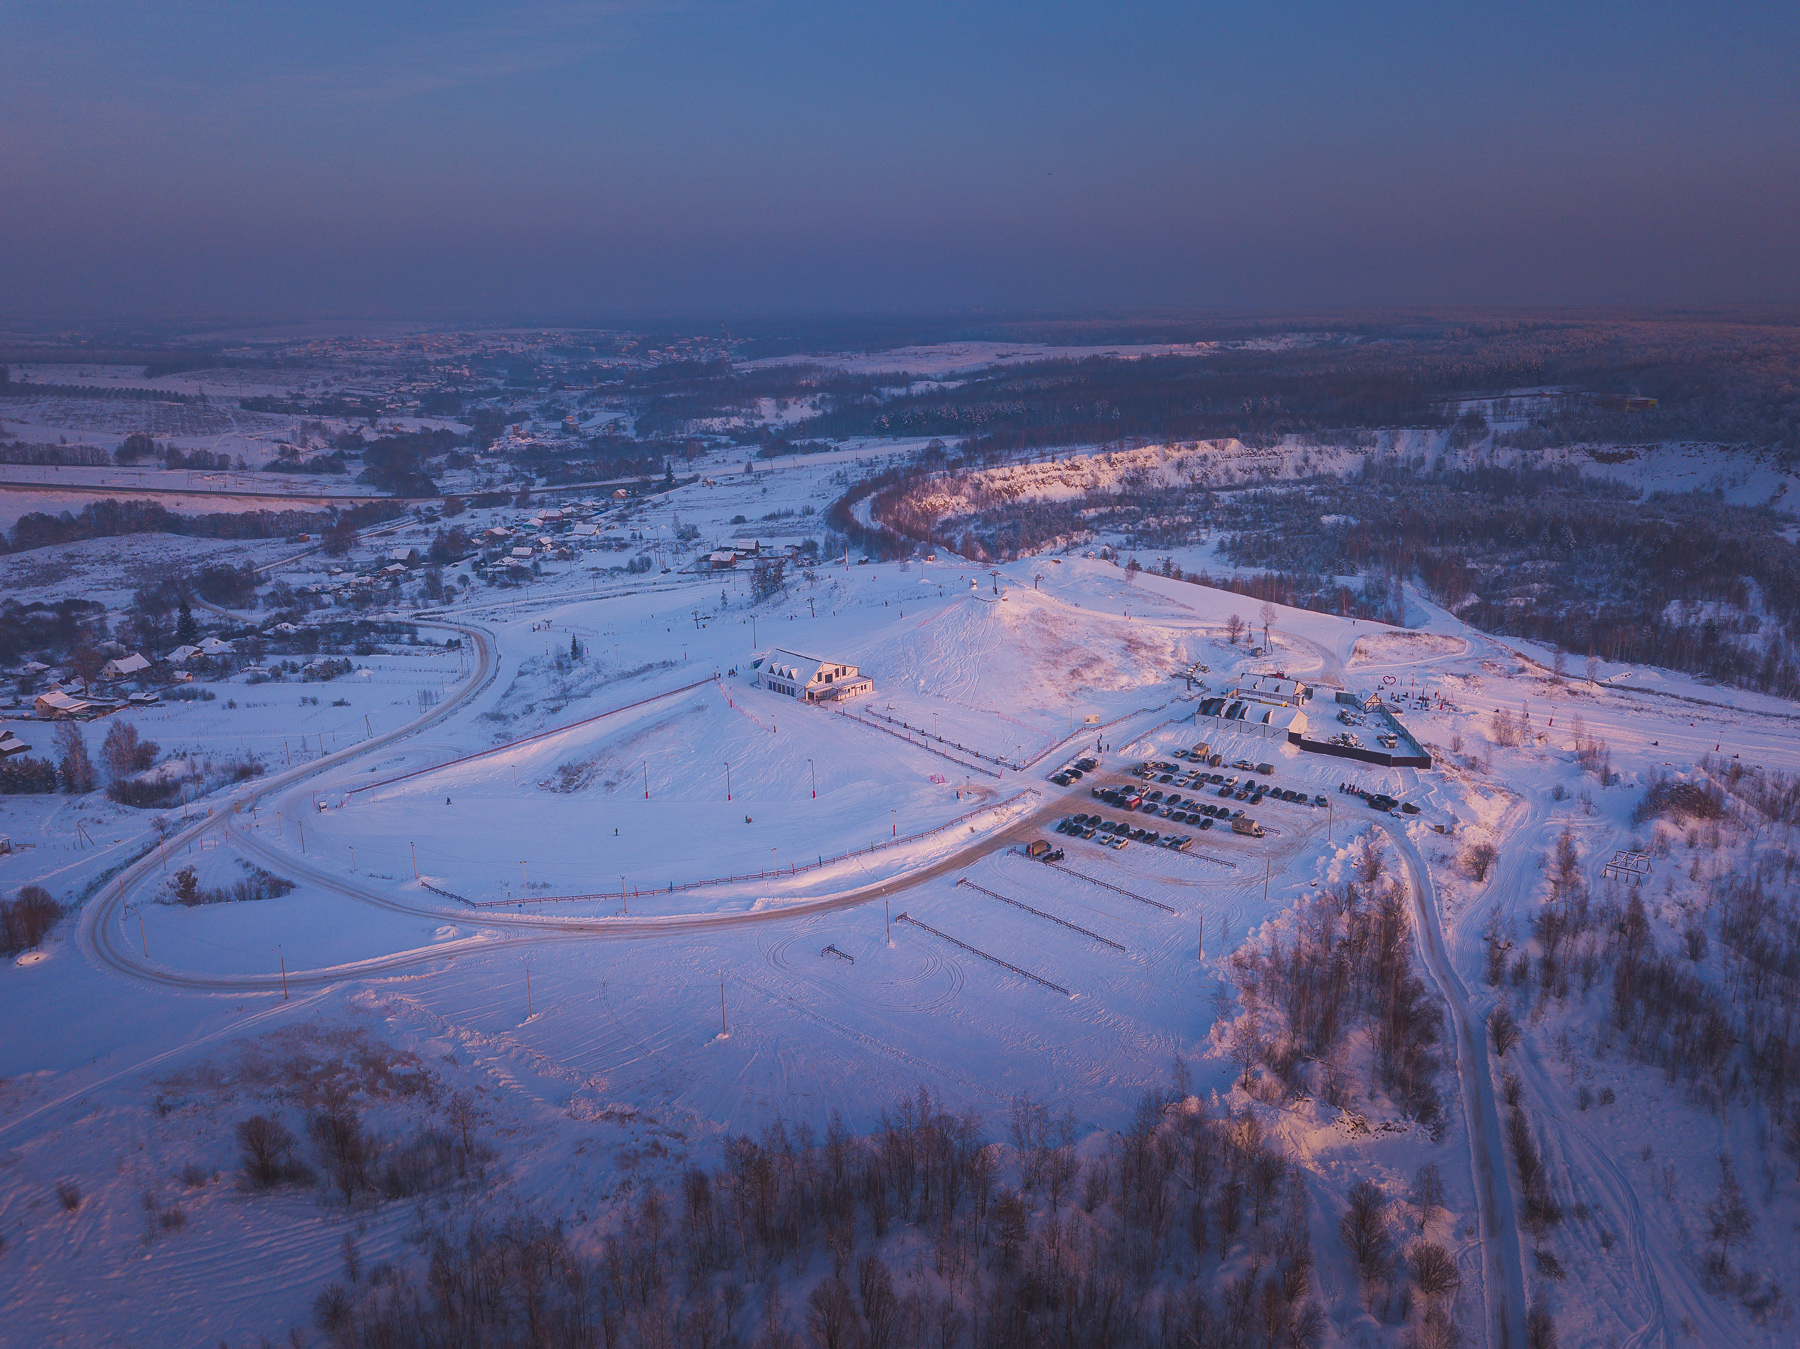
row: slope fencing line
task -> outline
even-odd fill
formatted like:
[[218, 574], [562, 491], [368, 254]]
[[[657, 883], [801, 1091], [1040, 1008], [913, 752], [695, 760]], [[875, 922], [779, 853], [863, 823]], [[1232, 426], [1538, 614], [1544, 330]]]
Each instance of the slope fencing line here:
[[854, 857], [859, 857], [926, 839], [949, 830], [989, 811], [1004, 810], [1027, 797], [1037, 795], [1036, 788], [1029, 788], [1002, 801], [982, 806], [928, 830], [851, 850], [807, 864], [792, 864], [786, 871], [776, 868], [752, 873], [670, 884], [648, 889], [634, 888], [572, 895], [529, 897], [484, 901], [465, 901], [477, 908], [560, 902], [602, 901], [611, 899], [671, 893], [742, 881], [795, 876]]
[[1038, 860], [1043, 864], [1064, 873], [1159, 909], [1170, 914], [1175, 914], [1177, 910], [1165, 904], [1075, 870], [1060, 863]]
[[1009, 767], [1017, 771], [1027, 771], [1058, 750], [1089, 735], [1106, 730], [1122, 721], [1168, 707], [1168, 702], [1160, 705], [1132, 710], [1103, 723], [1087, 724], [1070, 732], [1025, 760], [1010, 759], [1004, 756], [992, 755], [914, 726], [902, 719], [867, 709], [859, 709], [855, 716], [860, 720], [874, 718], [917, 735], [923, 740], [932, 740], [941, 745], [953, 745], [956, 750], [1002, 767]]
[[515, 749], [533, 742], [555, 736], [605, 718], [716, 682], [716, 677], [708, 677], [574, 722], [499, 745], [383, 780], [353, 788], [344, 794], [346, 800], [357, 793], [374, 790], [426, 774], [458, 766]]
[[894, 921], [910, 923], [966, 951], [1072, 999], [1075, 995], [1068, 989], [963, 942], [920, 921], [903, 912]]
[[[937, 749], [921, 740], [914, 739], [910, 733], [904, 734], [889, 727], [876, 724], [860, 714], [853, 715], [840, 709], [832, 709], [839, 715], [855, 723], [892, 736], [947, 760], [966, 770], [994, 777], [998, 781], [1004, 776], [1000, 771], [964, 761], [943, 750]], [[964, 750], [968, 753], [977, 753], [970, 750]]]
[[1145, 707], [1124, 713], [1105, 722], [1085, 724], [1017, 766], [1022, 770], [1032, 768], [1058, 750], [1077, 740], [1099, 732], [1103, 732], [1128, 719], [1166, 708], [1170, 704], [1166, 703], [1152, 707]]
[[1120, 944], [1080, 926], [988, 889], [966, 879], [959, 879], [957, 885], [970, 888], [990, 897], [1062, 926], [1122, 952], [1126, 949]]

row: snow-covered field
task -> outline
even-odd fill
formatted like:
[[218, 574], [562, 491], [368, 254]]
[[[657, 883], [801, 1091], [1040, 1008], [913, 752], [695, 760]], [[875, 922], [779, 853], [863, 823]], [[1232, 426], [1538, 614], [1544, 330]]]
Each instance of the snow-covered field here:
[[[350, 1234], [368, 1263], [411, 1259], [412, 1203], [243, 1188], [233, 1127], [248, 1114], [344, 1091], [392, 1138], [466, 1092], [496, 1158], [455, 1202], [560, 1214], [584, 1242], [613, 1231], [615, 1203], [650, 1183], [678, 1193], [684, 1166], [718, 1164], [726, 1138], [781, 1116], [821, 1129], [833, 1109], [859, 1130], [919, 1084], [981, 1119], [994, 1139], [1017, 1092], [1071, 1112], [1086, 1139], [1128, 1127], [1139, 1095], [1186, 1062], [1194, 1096], [1251, 1114], [1303, 1163], [1328, 1344], [1401, 1343], [1362, 1303], [1335, 1234], [1345, 1192], [1370, 1177], [1399, 1194], [1423, 1161], [1442, 1168], [1448, 1217], [1435, 1230], [1463, 1274], [1457, 1317], [1477, 1342], [1500, 1310], [1546, 1298], [1569, 1345], [1792, 1342], [1793, 1322], [1704, 1290], [1705, 1216], [1721, 1147], [1747, 1157], [1768, 1146], [1754, 1107], [1717, 1122], [1654, 1069], [1625, 1061], [1573, 1004], [1535, 1003], [1523, 1050], [1491, 1060], [1483, 1019], [1509, 992], [1483, 981], [1484, 931], [1496, 912], [1522, 943], [1546, 882], [1539, 863], [1567, 824], [1594, 895], [1614, 849], [1651, 841], [1629, 817], [1654, 772], [1695, 773], [1702, 756], [1800, 769], [1797, 709], [1659, 672], [1599, 668], [1597, 684], [1551, 682], [1548, 653], [1495, 642], [1413, 594], [1414, 632], [1279, 608], [1270, 656], [1254, 660], [1222, 635], [1245, 598], [1073, 556], [974, 569], [957, 560], [861, 565], [840, 556], [752, 605], [740, 578], [654, 572], [600, 584], [585, 564], [551, 567], [526, 591], [472, 592], [421, 621], [422, 645], [358, 659], [365, 671], [321, 684], [216, 682], [213, 699], [122, 713], [171, 753], [261, 758], [266, 774], [161, 815], [71, 796], [1, 797], [0, 894], [37, 882], [80, 911], [0, 979], [0, 1342], [27, 1344], [245, 1344], [304, 1325]], [[1290, 935], [1294, 906], [1344, 882], [1370, 839], [1415, 895], [1420, 968], [1449, 1017], [1437, 1130], [1405, 1118], [1361, 1079], [1343, 1104], [1244, 1092], [1226, 1034], [1231, 957]], [[1089, 788], [1206, 738], [1231, 761], [1273, 759], [1273, 782], [1331, 803], [1263, 805], [1264, 838], [1200, 831], [1189, 855], [1048, 834], [1065, 814], [1097, 808]], [[1382, 769], [1197, 725], [1183, 670], [1199, 661], [1207, 691], [1260, 671], [1411, 695], [1404, 719], [1437, 760], [1434, 770]], [[682, 487], [631, 521], [675, 555], [681, 523], [711, 538], [806, 535], [866, 446]], [[1513, 1070], [1567, 1218], [1546, 1236], [1516, 1222], [1497, 1095]], [[750, 662], [778, 647], [859, 664], [876, 691], [838, 711], [798, 705], [755, 685]], [[1798, 1288], [1793, 1184], [1749, 1177], [1755, 1226], [1735, 1262]], [[96, 597], [123, 595], [139, 540], [101, 540], [62, 552]], [[277, 897], [185, 907], [170, 882], [186, 866], [206, 890], [263, 872], [294, 883]], [[1655, 874], [1657, 934], [1667, 948], [1686, 919], [1681, 838]], [[1604, 786], [1579, 764], [1575, 719], [1609, 746], [1617, 783]], [[1046, 777], [1077, 752], [1103, 746], [1097, 775], [1064, 789]], [[1342, 783], [1393, 793], [1419, 813], [1376, 817]], [[8, 592], [46, 584], [42, 559], [6, 558]], [[1494, 710], [1531, 713], [1522, 744], [1493, 743]], [[1501, 853], [1486, 881], [1470, 880], [1461, 854], [1487, 840]], [[1038, 836], [1064, 843], [1060, 869], [1021, 855]], [[1184, 474], [1196, 456], [1164, 457], [1116, 467]], [[938, 352], [947, 371], [1001, 352]]]

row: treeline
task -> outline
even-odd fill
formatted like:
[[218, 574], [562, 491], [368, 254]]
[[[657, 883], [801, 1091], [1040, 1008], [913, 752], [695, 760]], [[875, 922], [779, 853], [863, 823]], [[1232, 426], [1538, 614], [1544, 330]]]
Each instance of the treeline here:
[[167, 390], [141, 387], [97, 386], [43, 383], [15, 379], [8, 381], [0, 381], [0, 395], [11, 395], [17, 397], [46, 397], [53, 396], [99, 399], [153, 401], [181, 403], [204, 402], [204, 396], [186, 395]]
[[[563, 1227], [530, 1215], [428, 1228], [419, 1266], [361, 1280], [353, 1266], [317, 1296], [314, 1322], [344, 1349], [397, 1349], [446, 1343], [529, 1343], [550, 1346], [677, 1346], [856, 1349], [1196, 1349], [1318, 1346], [1327, 1332], [1310, 1232], [1312, 1204], [1294, 1163], [1251, 1113], [1214, 1112], [1189, 1091], [1179, 1062], [1174, 1091], [1147, 1093], [1130, 1122], [1097, 1152], [1077, 1153], [1074, 1124], [1022, 1098], [1013, 1107], [1007, 1147], [992, 1146], [977, 1117], [953, 1113], [923, 1090], [898, 1102], [871, 1134], [856, 1136], [835, 1113], [823, 1135], [781, 1121], [727, 1140], [721, 1167], [687, 1170], [674, 1196], [648, 1187], [615, 1217], [597, 1250], [580, 1247]], [[1428, 1240], [1401, 1249], [1391, 1197], [1365, 1181], [1338, 1226], [1377, 1316], [1389, 1325], [1456, 1336], [1448, 1305], [1458, 1283], [1453, 1260]], [[1442, 1199], [1434, 1172], [1424, 1189], [1422, 1217]]]
[[1373, 1059], [1375, 1080], [1403, 1112], [1437, 1134], [1445, 1125], [1437, 1082], [1443, 1013], [1413, 968], [1410, 911], [1403, 880], [1386, 877], [1383, 852], [1373, 832], [1361, 838], [1353, 856], [1353, 879], [1297, 904], [1291, 929], [1237, 949], [1227, 964], [1242, 1011], [1223, 1033], [1246, 1089], [1255, 1089], [1264, 1073], [1272, 1100], [1316, 1094], [1340, 1109], [1350, 1104], [1357, 1075], [1350, 1061], [1353, 1037], [1360, 1037]]
[[0, 463], [51, 466], [106, 466], [113, 462], [106, 451], [96, 446], [83, 445], [71, 446], [66, 445], [28, 444], [24, 442], [0, 442]]
[[23, 603], [9, 596], [0, 601], [0, 661], [13, 665], [35, 651], [65, 651], [85, 641], [91, 644], [104, 640], [107, 634], [106, 606], [98, 601], [73, 598]]
[[[1046, 361], [973, 373], [956, 387], [840, 404], [806, 427], [811, 435], [957, 435], [977, 452], [1105, 442], [1128, 436], [1167, 440], [1237, 437], [1253, 445], [1269, 445], [1288, 433], [1328, 440], [1367, 427], [1451, 427], [1450, 404], [1467, 395], [1502, 395], [1521, 388], [1559, 387], [1609, 396], [1556, 403], [1533, 429], [1545, 444], [1699, 440], [1800, 451], [1800, 349], [1793, 325], [1752, 316], [1660, 317], [1630, 320], [1554, 315], [1499, 321], [1371, 321], [1356, 326], [1362, 342], [1302, 343], [1278, 349], [1218, 349], [1193, 355]], [[1630, 394], [1658, 399], [1653, 411], [1627, 411], [1621, 399]]]
[[[1800, 549], [1783, 537], [1781, 521], [1766, 509], [1730, 506], [1710, 496], [1660, 496], [1641, 501], [1624, 486], [1581, 479], [1572, 471], [1528, 472], [1494, 469], [1425, 475], [1379, 467], [1346, 481], [1319, 480], [1299, 489], [1222, 493], [1211, 498], [1202, 519], [1225, 534], [1219, 551], [1239, 565], [1417, 577], [1434, 598], [1477, 627], [1619, 662], [1656, 664], [1786, 696], [1800, 695], [1793, 643], [1800, 642]], [[1767, 626], [1754, 607], [1768, 611], [1781, 626]]]
[[89, 503], [79, 514], [34, 512], [21, 517], [9, 536], [0, 535], [0, 552], [17, 552], [96, 538], [148, 533], [165, 533], [202, 538], [227, 539], [285, 538], [300, 533], [326, 533], [336, 528], [355, 530], [400, 515], [400, 506], [384, 502], [365, 503], [340, 511], [313, 512], [292, 510], [184, 515], [173, 512], [155, 501], [106, 498]]
[[[824, 364], [799, 363], [736, 371], [726, 362], [675, 363], [632, 374], [624, 387], [634, 398], [636, 432], [641, 436], [684, 435], [690, 423], [714, 419], [727, 420], [754, 416], [764, 398], [780, 403], [821, 398], [828, 406], [875, 406], [885, 386], [907, 384], [906, 377], [853, 374]], [[757, 439], [767, 428], [751, 427], [732, 432], [738, 440]], [[810, 435], [818, 423], [808, 420], [804, 425]]]
[[[1509, 990], [1520, 1019], [1536, 1003], [1602, 996], [1614, 1040], [1637, 1060], [1660, 1068], [1698, 1103], [1725, 1115], [1739, 1103], [1760, 1105], [1786, 1140], [1787, 1152], [1800, 1161], [1800, 1036], [1795, 989], [1800, 988], [1800, 901], [1792, 885], [1800, 860], [1782, 847], [1753, 856], [1746, 871], [1722, 874], [1707, 884], [1705, 902], [1690, 907], [1688, 920], [1672, 948], [1661, 948], [1647, 908], [1635, 887], [1621, 894], [1615, 882], [1596, 900], [1583, 881], [1578, 848], [1566, 830], [1546, 862], [1550, 893], [1532, 917], [1528, 944], [1514, 954], [1509, 933], [1492, 924], [1486, 933], [1488, 983]], [[1699, 848], [1717, 849], [1722, 828], [1750, 828], [1693, 816], [1674, 808], [1666, 812], [1686, 834], [1693, 879], [1699, 879]], [[1679, 866], [1664, 832], [1655, 847], [1667, 867]], [[1725, 979], [1707, 975], [1714, 939]]]

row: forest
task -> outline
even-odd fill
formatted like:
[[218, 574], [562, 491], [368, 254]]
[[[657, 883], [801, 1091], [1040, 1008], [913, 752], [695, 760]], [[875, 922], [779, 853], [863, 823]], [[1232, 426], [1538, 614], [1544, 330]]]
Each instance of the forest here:
[[[1278, 602], [1343, 615], [1400, 621], [1400, 582], [1410, 582], [1481, 630], [1548, 644], [1577, 658], [1657, 665], [1788, 697], [1800, 696], [1800, 548], [1785, 535], [1785, 522], [1768, 508], [1731, 506], [1708, 494], [1651, 495], [1565, 470], [1485, 469], [1430, 472], [1372, 465], [1356, 476], [1230, 490], [1129, 486], [1072, 498], [996, 497], [972, 516], [942, 517], [923, 504], [923, 468], [867, 480], [844, 499], [874, 495], [874, 516], [886, 529], [870, 543], [902, 551], [912, 540], [937, 543], [971, 559], [1010, 558], [1110, 537], [1141, 553], [1145, 569]], [[1210, 541], [1222, 557], [1248, 575], [1186, 572], [1155, 553]], [[834, 508], [833, 525], [850, 534], [850, 510]], [[962, 474], [956, 487], [979, 502], [979, 486]]]
[[[805, 427], [808, 435], [959, 436], [972, 454], [1141, 438], [1160, 440], [1236, 438], [1262, 446], [1290, 433], [1329, 442], [1368, 427], [1448, 427], [1452, 400], [1549, 387], [1600, 396], [1546, 401], [1543, 417], [1525, 433], [1537, 444], [1637, 444], [1659, 440], [1700, 440], [1793, 454], [1800, 449], [1800, 350], [1793, 318], [1748, 312], [1705, 316], [1556, 316], [1351, 322], [1345, 340], [1272, 349], [1220, 348], [1193, 355], [1045, 360], [976, 373], [948, 388], [900, 392], [879, 400], [843, 401]], [[1627, 409], [1622, 396], [1656, 399], [1653, 409]]]
[[301, 533], [322, 533], [347, 520], [354, 529], [390, 519], [400, 512], [400, 506], [374, 501], [342, 511], [312, 512], [291, 510], [181, 515], [153, 501], [106, 498], [89, 503], [78, 514], [65, 511], [57, 515], [35, 512], [22, 516], [9, 536], [0, 531], [0, 553], [22, 551], [87, 539], [146, 533], [164, 533], [203, 538], [228, 539], [286, 538]]

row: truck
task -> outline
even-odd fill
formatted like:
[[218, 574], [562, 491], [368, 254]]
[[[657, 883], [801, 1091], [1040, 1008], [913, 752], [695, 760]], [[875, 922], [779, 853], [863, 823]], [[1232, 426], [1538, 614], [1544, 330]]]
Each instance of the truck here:
[[1026, 852], [1029, 857], [1048, 862], [1061, 861], [1065, 855], [1060, 848], [1056, 848], [1048, 841], [1040, 838], [1032, 841], [1026, 848]]
[[1240, 815], [1232, 820], [1231, 827], [1234, 833], [1259, 838], [1264, 836], [1265, 831], [1255, 820], [1247, 816]]

